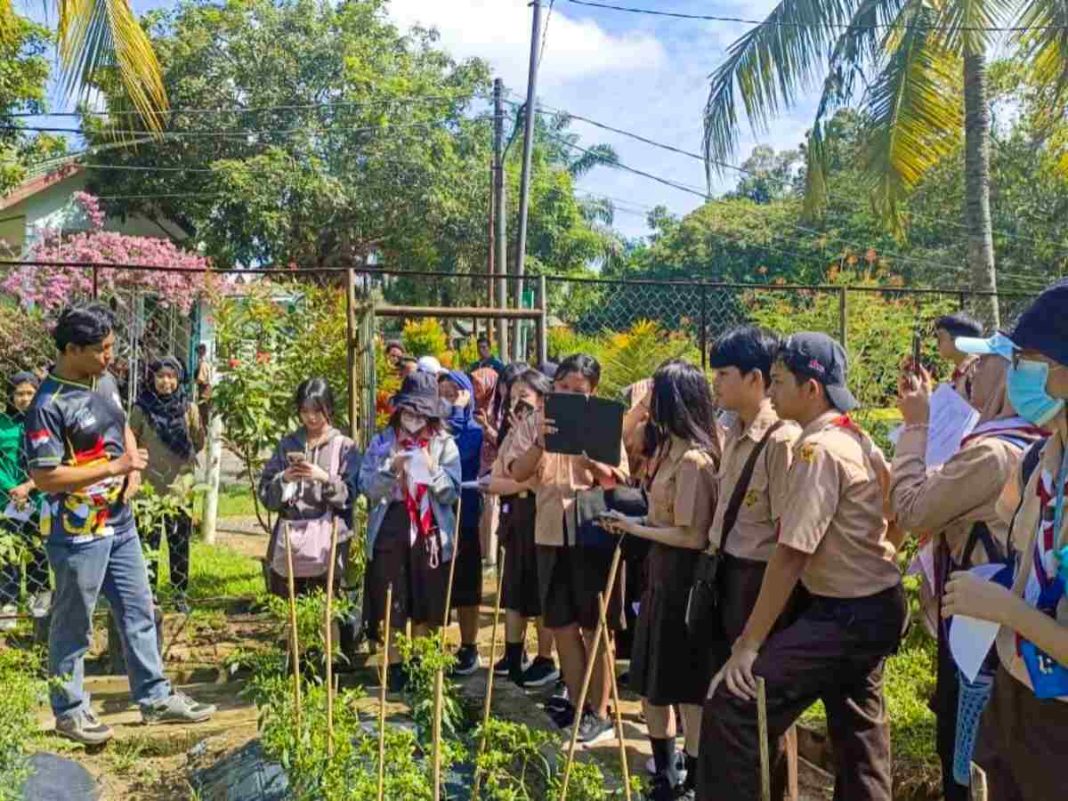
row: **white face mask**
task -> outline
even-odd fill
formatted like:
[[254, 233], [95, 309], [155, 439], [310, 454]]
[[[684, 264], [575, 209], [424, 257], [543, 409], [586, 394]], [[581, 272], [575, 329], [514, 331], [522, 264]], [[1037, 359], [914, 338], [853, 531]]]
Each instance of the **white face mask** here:
[[415, 434], [424, 428], [426, 424], [426, 418], [406, 412], [402, 412], [400, 419], [401, 427], [410, 434]]

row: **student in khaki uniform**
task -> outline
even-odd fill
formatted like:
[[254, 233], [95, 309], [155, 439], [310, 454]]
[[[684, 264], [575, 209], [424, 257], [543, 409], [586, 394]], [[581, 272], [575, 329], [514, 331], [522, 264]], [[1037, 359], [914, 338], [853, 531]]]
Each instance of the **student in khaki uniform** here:
[[[720, 609], [725, 639], [719, 659], [725, 659], [730, 647], [742, 632], [758, 597], [768, 562], [778, 541], [777, 522], [783, 514], [793, 444], [801, 432], [795, 423], [780, 420], [768, 396], [772, 369], [780, 344], [779, 337], [749, 325], [727, 332], [713, 345], [708, 364], [715, 370], [714, 387], [718, 405], [733, 416], [727, 431], [718, 481], [719, 504], [708, 537], [708, 547], [723, 554], [718, 576], [721, 583]], [[708, 748], [700, 750], [704, 759], [713, 758]], [[707, 729], [712, 713], [702, 716]], [[779, 626], [789, 617], [781, 614]], [[787, 737], [797, 736], [792, 727]]]
[[[1006, 397], [1006, 374], [1009, 363], [998, 355], [981, 356], [971, 380], [971, 402], [982, 414], [977, 428], [963, 441], [961, 449], [942, 466], [928, 470], [926, 454], [932, 383], [925, 370], [906, 372], [899, 382], [899, 407], [906, 425], [898, 442], [892, 467], [891, 502], [898, 524], [925, 540], [933, 535], [934, 569], [933, 606], [940, 610], [942, 593], [951, 572], [987, 562], [1005, 562], [1008, 525], [998, 514], [998, 500], [1004, 487], [1017, 470], [1023, 452], [1042, 435], [1042, 430], [1017, 415]], [[970, 789], [954, 780], [953, 763], [957, 737], [958, 671], [949, 650], [947, 625], [938, 625], [938, 668], [934, 707], [937, 718], [936, 746], [942, 766], [943, 794], [947, 801], [968, 801]]]
[[955, 342], [958, 337], [972, 338], [981, 336], [983, 330], [980, 323], [965, 313], [961, 312], [940, 317], [936, 319], [933, 326], [937, 342], [937, 349], [940, 356], [955, 366], [949, 382], [966, 401], [970, 399], [972, 377], [978, 363], [978, 358], [972, 354], [965, 353], [956, 347]]
[[1062, 281], [1047, 289], [1021, 317], [1009, 338], [999, 335], [988, 341], [958, 340], [958, 348], [978, 353], [999, 353], [1013, 361], [1007, 378], [1008, 398], [1021, 416], [1051, 432], [1040, 451], [1023, 457], [1024, 469], [1006, 486], [1001, 506], [1012, 519], [1008, 541], [1015, 558], [1011, 589], [964, 573], [955, 573], [946, 587], [942, 616], [965, 615], [1002, 624], [996, 648], [1000, 663], [989, 702], [984, 713], [973, 760], [986, 772], [989, 798], [999, 801], [1043, 801], [1064, 797], [1068, 782], [1064, 762], [1068, 739], [1068, 598], [1064, 595], [1068, 573], [1068, 531], [1064, 501], [1068, 484], [1068, 423], [1065, 411], [1068, 381], [1068, 282]]
[[[781, 737], [803, 712], [817, 700], [824, 701], [836, 764], [836, 798], [852, 801], [891, 801], [890, 732], [881, 688], [884, 659], [898, 648], [906, 617], [906, 602], [884, 511], [888, 466], [880, 450], [845, 414], [858, 405], [845, 385], [847, 361], [844, 350], [825, 334], [805, 333], [787, 339], [772, 370], [771, 398], [778, 414], [803, 426], [795, 448], [777, 544], [771, 556], [756, 604], [724, 667], [712, 682], [707, 713], [710, 719], [700, 750], [710, 758], [701, 760], [698, 799], [751, 801], [761, 794], [755, 675], [765, 678], [769, 736], [771, 740], [772, 798], [782, 799], [786, 774]], [[770, 633], [800, 582], [807, 595], [795, 620], [783, 629]]]
[[[542, 625], [535, 540], [536, 510], [535, 492], [528, 482], [516, 482], [508, 476], [505, 465], [518, 455], [515, 451], [516, 427], [528, 416], [542, 411], [545, 396], [552, 391], [552, 383], [539, 371], [528, 368], [510, 383], [507, 420], [501, 429], [503, 436], [491, 473], [481, 480], [482, 492], [500, 497], [500, 541], [505, 550], [501, 605], [505, 610], [505, 654], [493, 668], [497, 675], [506, 676], [523, 687], [540, 687], [559, 679], [559, 672], [553, 659], [552, 634]], [[537, 656], [531, 663], [524, 652], [527, 624], [532, 618], [535, 622], [538, 646]]]
[[[716, 508], [716, 476], [720, 455], [711, 390], [703, 371], [686, 361], [670, 361], [658, 368], [653, 378], [649, 424], [657, 443], [648, 464], [648, 515], [643, 520], [612, 513], [609, 529], [651, 542], [646, 564], [646, 584], [635, 629], [630, 668], [630, 686], [642, 699], [656, 770], [648, 797], [652, 801], [669, 801], [690, 792], [695, 781], [702, 705], [710, 672], [710, 652], [687, 631], [686, 610], [698, 554], [707, 544], [707, 531]], [[687, 783], [683, 783], [676, 769], [676, 722], [673, 711], [676, 704], [685, 723]]]
[[[613, 549], [577, 545], [576, 500], [580, 493], [598, 486], [610, 488], [627, 479], [628, 463], [621, 443], [621, 464], [616, 468], [579, 456], [549, 453], [543, 449], [546, 426], [552, 424], [541, 415], [530, 415], [517, 430], [515, 452], [520, 455], [509, 464], [510, 477], [519, 482], [528, 482], [536, 488], [536, 517], [535, 538], [543, 624], [553, 632], [562, 674], [571, 699], [578, 698], [588, 659], [596, 658], [588, 695], [588, 708], [574, 712], [574, 725], [579, 726], [579, 741], [587, 744], [610, 735], [613, 727], [608, 715], [609, 689], [607, 650], [591, 656], [592, 641], [599, 617], [598, 594], [606, 590]], [[594, 394], [600, 379], [600, 363], [586, 354], [568, 356], [558, 367], [554, 379], [554, 392]], [[620, 570], [608, 600], [608, 624], [617, 631], [623, 624], [622, 601], [624, 580]]]

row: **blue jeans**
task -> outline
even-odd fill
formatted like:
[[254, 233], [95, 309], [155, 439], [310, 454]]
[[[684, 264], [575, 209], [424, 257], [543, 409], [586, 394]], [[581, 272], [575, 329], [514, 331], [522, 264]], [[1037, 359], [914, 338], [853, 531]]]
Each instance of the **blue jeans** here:
[[152, 597], [140, 540], [133, 525], [111, 536], [77, 544], [49, 539], [46, 548], [55, 579], [49, 642], [49, 673], [60, 682], [51, 689], [51, 704], [57, 720], [89, 708], [89, 697], [83, 689], [84, 658], [90, 646], [93, 614], [101, 589], [110, 604], [121, 635], [133, 700], [143, 706], [170, 697], [171, 687], [163, 672], [161, 655], [157, 646]]

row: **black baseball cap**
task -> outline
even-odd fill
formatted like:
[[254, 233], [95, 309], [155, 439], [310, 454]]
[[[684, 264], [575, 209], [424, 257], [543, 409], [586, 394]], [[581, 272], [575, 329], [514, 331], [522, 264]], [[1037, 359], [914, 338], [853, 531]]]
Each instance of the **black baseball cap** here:
[[1068, 365], [1068, 279], [1063, 279], [1044, 290], [1032, 304], [1023, 312], [1012, 331], [1007, 334], [999, 333], [987, 339], [958, 338], [954, 343], [962, 352], [983, 355], [995, 353], [1010, 360], [1015, 350], [1035, 350], [1058, 363]]
[[839, 411], [846, 413], [858, 407], [859, 403], [846, 386], [848, 359], [845, 351], [838, 342], [826, 334], [815, 332], [803, 332], [787, 337], [780, 349], [777, 357], [796, 373], [816, 380], [823, 385], [830, 401]]

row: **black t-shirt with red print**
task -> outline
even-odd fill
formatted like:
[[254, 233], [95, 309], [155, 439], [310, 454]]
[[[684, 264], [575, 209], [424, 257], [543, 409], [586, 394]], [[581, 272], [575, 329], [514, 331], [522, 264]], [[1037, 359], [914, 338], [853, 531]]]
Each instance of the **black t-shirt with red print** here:
[[[71, 382], [50, 374], [41, 385], [27, 414], [25, 432], [28, 465], [32, 469], [46, 469], [59, 466], [81, 466], [99, 464], [122, 456], [125, 451], [126, 417], [115, 380], [106, 372], [90, 385]], [[132, 526], [133, 520], [129, 506], [122, 500], [123, 476], [104, 479], [74, 492], [45, 494], [41, 518], [41, 534], [66, 541], [82, 541], [114, 534]]]

